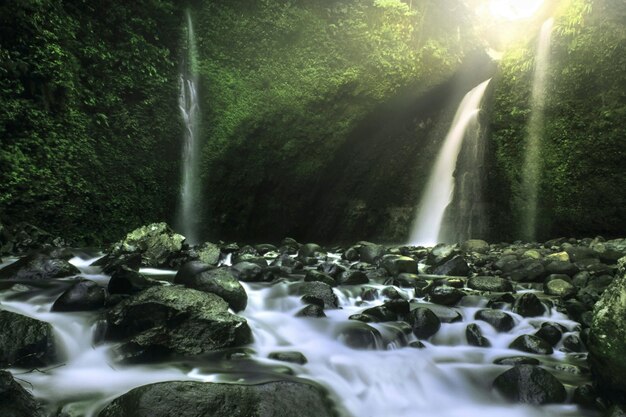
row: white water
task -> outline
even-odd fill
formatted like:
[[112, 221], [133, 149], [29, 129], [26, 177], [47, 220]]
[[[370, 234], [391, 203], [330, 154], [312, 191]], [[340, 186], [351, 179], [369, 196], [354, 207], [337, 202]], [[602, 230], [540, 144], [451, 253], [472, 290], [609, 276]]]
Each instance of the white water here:
[[455, 115], [450, 129], [436, 160], [420, 202], [409, 240], [410, 244], [417, 245], [432, 246], [439, 243], [441, 226], [446, 208], [453, 199], [454, 187], [454, 173], [460, 149], [467, 130], [475, 123], [483, 97], [490, 80], [486, 80], [466, 94], [460, 104]]
[[544, 22], [541, 29], [537, 47], [531, 99], [531, 112], [527, 128], [526, 151], [522, 175], [522, 183], [519, 197], [521, 200], [519, 204], [522, 209], [522, 227], [521, 238], [527, 241], [534, 241], [536, 237], [537, 222], [537, 212], [539, 189], [541, 178], [541, 138], [544, 133], [545, 105], [547, 81], [549, 66], [550, 45], [554, 19], [550, 18]]
[[[546, 417], [589, 416], [570, 404], [538, 407], [510, 404], [501, 400], [491, 389], [493, 378], [510, 367], [493, 365], [493, 359], [508, 356], [534, 356], [542, 358], [549, 368], [568, 359], [566, 354], [557, 350], [551, 355], [531, 355], [506, 348], [517, 335], [533, 333], [543, 321], [558, 322], [573, 331], [577, 324], [554, 310], [544, 317], [526, 319], [509, 311], [518, 324], [509, 333], [498, 333], [486, 323], [473, 320], [474, 313], [484, 306], [484, 300], [464, 299], [462, 307], [456, 308], [465, 318], [461, 323], [443, 324], [439, 332], [426, 343], [426, 350], [404, 347], [414, 336], [398, 337], [393, 324], [370, 324], [384, 335], [378, 342], [378, 350], [357, 350], [344, 345], [341, 330], [356, 322], [347, 320], [350, 315], [384, 302], [382, 296], [370, 302], [360, 300], [360, 285], [336, 290], [342, 309], [326, 310], [327, 319], [298, 318], [293, 315], [304, 306], [298, 297], [288, 295], [289, 282], [274, 284], [244, 284], [249, 297], [248, 306], [244, 313], [254, 333], [254, 358], [257, 363], [278, 366], [284, 363], [267, 359], [269, 352], [298, 350], [308, 358], [306, 365], [289, 365], [298, 376], [318, 381], [328, 388], [343, 417], [416, 417], [420, 416], [453, 417]], [[36, 295], [15, 300], [15, 295], [24, 290], [19, 287], [0, 293], [0, 308], [9, 310], [49, 322], [54, 326], [57, 339], [67, 358], [63, 365], [38, 372], [25, 373], [21, 370], [10, 370], [39, 398], [54, 404], [73, 403], [70, 407], [88, 417], [94, 416], [111, 399], [135, 387], [155, 382], [171, 380], [228, 381], [227, 367], [219, 371], [219, 364], [203, 363], [193, 368], [169, 365], [120, 366], [110, 356], [111, 345], [92, 346], [92, 342], [97, 316], [91, 313], [50, 313], [50, 306], [56, 296]], [[494, 347], [488, 349], [468, 346], [465, 337], [465, 329], [468, 323], [476, 323]], [[93, 273], [85, 263], [76, 258], [71, 261], [91, 277], [107, 277]], [[414, 298], [413, 290], [397, 289], [408, 299]], [[381, 285], [367, 285], [381, 290]], [[253, 371], [248, 368], [248, 375], [253, 378]], [[559, 371], [550, 369], [557, 377]]]
[[190, 13], [187, 10], [187, 61], [180, 76], [179, 106], [185, 129], [183, 139], [182, 164], [182, 175], [179, 208], [177, 214], [177, 227], [186, 238], [188, 243], [198, 243], [197, 229], [200, 221], [200, 209], [199, 194], [200, 190], [199, 175], [199, 167], [200, 151], [199, 147], [200, 111], [197, 89], [198, 82], [197, 67], [197, 51], [194, 31]]

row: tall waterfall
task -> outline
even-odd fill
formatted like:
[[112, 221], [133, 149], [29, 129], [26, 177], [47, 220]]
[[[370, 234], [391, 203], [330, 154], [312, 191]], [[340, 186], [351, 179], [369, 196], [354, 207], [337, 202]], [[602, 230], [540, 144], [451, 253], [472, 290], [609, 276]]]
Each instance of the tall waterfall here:
[[190, 13], [187, 10], [187, 53], [181, 66], [179, 100], [179, 106], [185, 128], [183, 138], [182, 161], [182, 174], [179, 205], [176, 218], [177, 229], [185, 236], [190, 243], [197, 243], [197, 230], [200, 222], [199, 183], [199, 141], [200, 112], [197, 89], [198, 84], [197, 65], [197, 53], [195, 37]]
[[549, 59], [551, 36], [554, 21], [551, 17], [542, 26], [540, 33], [535, 60], [535, 66], [531, 99], [531, 112], [527, 128], [526, 152], [522, 175], [519, 205], [522, 211], [521, 215], [522, 225], [521, 237], [529, 242], [536, 239], [538, 195], [541, 176], [541, 170], [540, 143], [544, 128], [546, 89], [547, 77], [549, 66]]
[[417, 245], [433, 245], [439, 243], [442, 222], [446, 208], [453, 199], [454, 189], [454, 173], [460, 149], [469, 127], [475, 126], [482, 99], [489, 83], [490, 79], [480, 84], [465, 95], [458, 108], [449, 131], [437, 158], [421, 200], [410, 238], [409, 243]]

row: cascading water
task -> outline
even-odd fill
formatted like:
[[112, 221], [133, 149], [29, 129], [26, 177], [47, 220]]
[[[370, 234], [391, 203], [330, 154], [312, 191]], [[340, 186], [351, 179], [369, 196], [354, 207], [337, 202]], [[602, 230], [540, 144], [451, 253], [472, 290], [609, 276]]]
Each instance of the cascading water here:
[[460, 149], [469, 127], [476, 125], [476, 120], [484, 94], [491, 79], [480, 84], [465, 95], [458, 108], [449, 131], [445, 139], [434, 166], [422, 197], [409, 241], [410, 244], [431, 246], [439, 243], [441, 227], [445, 211], [452, 200], [454, 191], [454, 174]]
[[198, 243], [197, 231], [200, 221], [199, 191], [200, 187], [199, 180], [199, 144], [200, 112], [197, 89], [198, 84], [197, 65], [197, 51], [194, 31], [190, 12], [187, 10], [187, 55], [182, 66], [180, 77], [179, 107], [185, 128], [183, 139], [182, 164], [182, 175], [179, 206], [176, 218], [177, 227], [186, 238], [189, 243]]
[[541, 178], [541, 169], [540, 144], [544, 129], [545, 106], [547, 77], [549, 68], [549, 60], [551, 36], [554, 19], [550, 17], [542, 26], [537, 47], [531, 99], [531, 112], [527, 128], [526, 153], [523, 167], [522, 180], [519, 196], [519, 205], [522, 211], [521, 215], [522, 225], [521, 237], [528, 241], [533, 241], [536, 237], [537, 210], [539, 191], [539, 185]]

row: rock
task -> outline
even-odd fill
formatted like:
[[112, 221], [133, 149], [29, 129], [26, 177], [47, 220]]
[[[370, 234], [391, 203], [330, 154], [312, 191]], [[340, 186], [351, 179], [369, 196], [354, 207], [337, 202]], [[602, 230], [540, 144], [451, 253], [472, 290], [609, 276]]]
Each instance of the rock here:
[[93, 281], [82, 279], [76, 282], [59, 297], [51, 307], [51, 311], [63, 312], [72, 311], [90, 311], [99, 309], [105, 307], [106, 295], [105, 289]]
[[136, 271], [140, 269], [142, 262], [142, 256], [138, 253], [133, 254], [123, 254], [116, 256], [107, 255], [94, 262], [91, 266], [98, 266], [102, 267], [102, 271], [104, 274], [111, 275], [123, 266]]
[[432, 249], [428, 256], [428, 263], [431, 265], [440, 265], [451, 259], [454, 255], [458, 253], [457, 245], [439, 244], [432, 248]]
[[477, 320], [485, 321], [495, 328], [499, 332], [506, 332], [512, 329], [515, 325], [514, 319], [508, 314], [504, 312], [499, 310], [489, 309], [483, 309], [478, 311], [477, 311], [474, 317]]
[[308, 282], [322, 282], [330, 286], [336, 286], [337, 284], [335, 280], [330, 275], [314, 270], [308, 270], [303, 281]]
[[566, 351], [573, 352], [585, 352], [585, 346], [583, 342], [580, 337], [574, 334], [568, 334], [563, 340], [563, 346]]
[[490, 347], [491, 345], [488, 339], [483, 336], [481, 330], [477, 325], [472, 323], [466, 327], [466, 338], [469, 345], [479, 347]]
[[0, 310], [0, 367], [12, 367], [31, 368], [46, 366], [54, 363], [56, 359], [56, 353], [54, 339], [54, 332], [52, 326], [48, 323], [8, 311]]
[[408, 346], [412, 348], [421, 349], [426, 348], [426, 347], [422, 342], [418, 340], [419, 341], [414, 341], [409, 343]]
[[232, 266], [232, 268], [236, 275], [239, 280], [245, 282], [260, 282], [265, 281], [266, 276], [265, 275], [262, 267], [254, 263], [243, 261], [245, 262], [240, 262]]
[[215, 294], [227, 302], [229, 306], [233, 311], [238, 312], [246, 309], [248, 297], [245, 290], [239, 281], [235, 277], [231, 269], [227, 267], [219, 267], [221, 268], [209, 269], [197, 274], [187, 281], [186, 287], [209, 293]]
[[308, 243], [303, 245], [299, 248], [298, 257], [301, 258], [319, 258], [327, 253], [318, 245], [313, 243]]
[[359, 242], [357, 245], [358, 249], [359, 257], [361, 261], [371, 264], [375, 264], [385, 255], [386, 251], [383, 246], [368, 242]]
[[417, 273], [417, 262], [412, 258], [406, 256], [398, 255], [386, 255], [382, 257], [381, 265], [389, 274], [394, 276], [403, 273]]
[[296, 313], [297, 318], [298, 317], [306, 317], [317, 318], [326, 317], [323, 307], [318, 305], [312, 304], [306, 306]]
[[529, 249], [522, 254], [522, 258], [528, 258], [537, 260], [542, 259], [542, 255], [538, 250], [534, 249]]
[[545, 258], [547, 261], [551, 261], [570, 262], [570, 258], [568, 253], [564, 251], [556, 253], [554, 253], [546, 256]]
[[512, 271], [503, 273], [503, 276], [517, 282], [536, 282], [540, 281], [547, 276], [546, 269], [541, 261], [530, 259], [524, 259]]
[[565, 280], [560, 278], [548, 280], [544, 285], [544, 291], [546, 294], [563, 298], [570, 298], [576, 294], [576, 288], [572, 284]]
[[165, 223], [155, 223], [138, 228], [127, 234], [124, 239], [114, 244], [108, 252], [113, 256], [118, 256], [122, 254], [137, 253], [142, 254], [142, 264], [147, 267], [153, 267], [155, 268], [167, 266], [167, 262], [169, 258], [181, 251], [184, 236], [177, 234]]
[[457, 276], [468, 276], [470, 272], [470, 268], [465, 260], [462, 256], [458, 255], [449, 260], [443, 264], [433, 269], [432, 274], [436, 275]]
[[618, 260], [619, 270], [618, 275], [603, 294], [599, 301], [595, 304], [587, 346], [589, 350], [589, 360], [602, 388], [615, 397], [626, 397], [626, 355], [626, 257]]
[[37, 252], [28, 255], [5, 267], [0, 270], [0, 280], [31, 281], [44, 280], [56, 278], [61, 278], [79, 274], [81, 272], [70, 263], [63, 259], [54, 258], [44, 253]]
[[579, 272], [580, 272], [580, 268], [574, 264], [569, 262], [557, 261], [553, 261], [546, 264], [545, 269], [547, 274], [561, 274], [569, 276], [573, 276]]
[[209, 265], [199, 261], [190, 261], [183, 264], [180, 268], [176, 274], [174, 278], [174, 283], [181, 285], [187, 285], [192, 282], [194, 277], [200, 273], [215, 268], [211, 265]]
[[474, 289], [479, 291], [496, 292], [513, 292], [513, 287], [512, 283], [508, 280], [499, 277], [487, 276], [476, 276], [469, 279], [467, 284], [468, 288]]
[[426, 303], [411, 304], [417, 308], [426, 308], [433, 312], [439, 319], [443, 323], [452, 323], [459, 322], [463, 321], [463, 317], [458, 311], [453, 308], [447, 307], [441, 305]]
[[194, 249], [196, 253], [199, 261], [205, 264], [215, 266], [219, 263], [221, 255], [221, 251], [219, 247], [215, 244], [209, 242], [205, 242]]
[[464, 242], [461, 246], [461, 250], [467, 253], [471, 253], [472, 252], [484, 254], [488, 252], [490, 248], [488, 243], [486, 241], [477, 239], [471, 239]]
[[378, 330], [360, 321], [350, 321], [340, 326], [336, 330], [334, 335], [337, 340], [354, 349], [366, 349], [370, 350], [382, 348], [382, 335]]
[[319, 305], [325, 308], [338, 308], [339, 302], [331, 287], [325, 283], [319, 282], [302, 282], [289, 286], [289, 293], [293, 295], [300, 295], [306, 303], [309, 303]]
[[626, 417], [626, 405], [618, 405], [616, 404], [609, 408], [606, 413], [603, 417]]
[[393, 321], [397, 320], [397, 314], [393, 311], [384, 305], [373, 307], [364, 310], [361, 314], [372, 318], [371, 322], [372, 321], [377, 322], [386, 322]]
[[566, 400], [566, 391], [562, 383], [547, 371], [539, 367], [530, 365], [517, 365], [498, 376], [495, 380], [493, 386], [502, 396], [511, 401], [536, 405], [551, 403], [560, 403]]
[[526, 352], [536, 354], [543, 354], [545, 355], [553, 353], [553, 349], [548, 343], [536, 336], [532, 335], [521, 335], [514, 340], [509, 346], [509, 348]]
[[559, 342], [562, 336], [562, 333], [561, 329], [554, 325], [549, 323], [543, 323], [541, 328], [534, 334], [549, 344], [553, 347]]
[[240, 254], [232, 257], [232, 265], [236, 265], [240, 263], [251, 263], [256, 265], [264, 269], [268, 266], [268, 262], [266, 258], [247, 253], [243, 253], [245, 254]]
[[110, 310], [106, 315], [108, 325], [105, 336], [107, 340], [122, 341], [121, 352], [125, 359], [143, 361], [156, 359], [173, 354], [188, 355], [197, 355], [223, 348], [240, 346], [249, 343], [252, 338], [250, 329], [245, 319], [229, 313], [227, 303], [216, 295], [177, 286], [166, 286], [162, 287], [152, 287], [120, 303]]
[[332, 408], [322, 389], [312, 383], [296, 381], [276, 381], [250, 385], [172, 381], [148, 385], [136, 388], [117, 398], [100, 412], [99, 417], [198, 417], [202, 416], [221, 417], [333, 417]]
[[0, 415], [4, 417], [41, 417], [42, 415], [38, 404], [30, 393], [25, 390], [21, 385], [17, 383], [9, 372], [0, 370]]
[[410, 312], [407, 321], [411, 324], [412, 328], [413, 334], [420, 339], [427, 339], [438, 332], [442, 324], [440, 320], [429, 308], [418, 307]]
[[429, 296], [430, 301], [434, 303], [443, 305], [447, 306], [451, 306], [455, 305], [465, 296], [464, 292], [458, 289], [452, 287], [446, 286], [439, 286], [431, 289]]
[[307, 363], [307, 359], [301, 352], [291, 351], [287, 351], [285, 352], [272, 352], [267, 356], [271, 359], [290, 363], [294, 363], [302, 365]]
[[120, 266], [112, 275], [107, 287], [109, 294], [124, 294], [128, 295], [137, 293], [147, 288], [154, 286], [161, 285], [159, 282], [152, 280], [135, 270], [129, 268], [125, 266]]
[[349, 271], [344, 271], [341, 275], [338, 282], [342, 285], [360, 285], [369, 283], [369, 279], [365, 273], [361, 271], [357, 270], [347, 270]]
[[515, 300], [513, 307], [513, 312], [517, 313], [524, 317], [534, 317], [543, 315], [546, 310], [542, 302], [538, 298], [535, 294], [531, 293], [525, 293]]
[[502, 365], [512, 366], [521, 365], [538, 365], [541, 363], [538, 359], [526, 356], [515, 356], [511, 357], [508, 357], [496, 359], [493, 364]]
[[[596, 408], [599, 404], [597, 401], [599, 395], [597, 391], [592, 384], [584, 384], [577, 387], [574, 391], [572, 401], [573, 403], [585, 408], [591, 409]], [[626, 413], [625, 415], [622, 417], [626, 417]]]
[[5, 250], [15, 253], [26, 253], [32, 250], [37, 250], [49, 245], [62, 246], [64, 242], [58, 238], [54, 238], [51, 234], [31, 224], [24, 222], [20, 222], [12, 227], [10, 232], [8, 231], [4, 232]]

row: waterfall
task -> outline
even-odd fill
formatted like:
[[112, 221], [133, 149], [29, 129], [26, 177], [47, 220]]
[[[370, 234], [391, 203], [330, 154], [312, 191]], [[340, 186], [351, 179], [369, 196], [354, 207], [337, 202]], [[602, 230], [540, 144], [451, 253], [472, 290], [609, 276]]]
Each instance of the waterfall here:
[[435, 163], [418, 208], [417, 215], [413, 225], [409, 243], [417, 245], [434, 245], [439, 243], [440, 233], [442, 222], [446, 208], [453, 199], [454, 189], [454, 173], [460, 149], [469, 127], [476, 125], [475, 121], [478, 114], [483, 96], [490, 81], [490, 79], [480, 84], [465, 95], [459, 106]]
[[542, 26], [537, 47], [531, 99], [531, 112], [527, 128], [526, 151], [522, 174], [522, 179], [519, 200], [519, 205], [522, 211], [521, 215], [522, 225], [521, 238], [530, 241], [535, 240], [536, 230], [538, 197], [541, 174], [540, 142], [544, 127], [544, 110], [545, 106], [547, 77], [549, 65], [550, 42], [554, 19], [550, 18]]
[[184, 125], [183, 143], [181, 167], [182, 171], [179, 205], [176, 218], [177, 229], [186, 237], [188, 243], [198, 243], [197, 231], [200, 220], [199, 187], [199, 141], [200, 112], [197, 89], [198, 84], [197, 65], [197, 51], [191, 16], [187, 10], [187, 53], [181, 68], [179, 98], [179, 106]]

